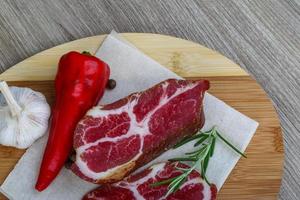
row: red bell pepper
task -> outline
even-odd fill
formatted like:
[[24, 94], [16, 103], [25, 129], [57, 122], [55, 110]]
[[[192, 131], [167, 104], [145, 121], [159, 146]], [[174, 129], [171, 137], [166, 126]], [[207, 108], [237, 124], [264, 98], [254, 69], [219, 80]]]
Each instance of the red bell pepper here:
[[35, 188], [39, 191], [44, 190], [55, 179], [68, 157], [73, 145], [73, 134], [77, 124], [79, 121], [91, 107], [97, 104], [97, 103], [103, 95], [110, 74], [110, 70], [108, 65], [99, 59], [89, 54], [76, 52], [72, 51], [62, 56], [59, 62], [58, 70], [55, 81], [55, 88], [56, 98], [54, 106], [52, 110], [52, 116], [48, 142], [44, 154], [38, 179]]

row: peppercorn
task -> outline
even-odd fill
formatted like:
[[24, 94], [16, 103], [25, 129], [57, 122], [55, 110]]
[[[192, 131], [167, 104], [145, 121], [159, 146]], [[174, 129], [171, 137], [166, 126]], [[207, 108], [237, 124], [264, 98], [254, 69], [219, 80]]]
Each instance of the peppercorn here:
[[113, 79], [109, 79], [107, 83], [106, 87], [111, 90], [115, 88], [116, 86], [116, 81]]

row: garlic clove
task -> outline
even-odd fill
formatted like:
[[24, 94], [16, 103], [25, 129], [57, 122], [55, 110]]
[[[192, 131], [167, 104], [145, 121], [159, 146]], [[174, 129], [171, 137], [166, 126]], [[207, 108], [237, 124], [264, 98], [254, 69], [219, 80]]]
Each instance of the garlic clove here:
[[14, 87], [10, 87], [9, 90], [18, 106], [20, 107], [20, 112], [14, 115], [12, 110], [11, 110], [6, 98], [7, 96], [0, 94], [0, 114], [1, 118], [0, 123], [0, 144], [8, 146], [13, 146], [19, 148], [26, 148], [30, 146], [33, 142], [45, 134], [48, 128], [48, 124], [50, 113], [50, 108], [44, 96], [40, 93], [27, 88]]
[[[0, 113], [1, 118], [0, 121], [0, 144], [7, 146], [16, 146], [14, 145], [16, 142], [17, 134], [14, 133], [16, 132], [15, 127], [17, 127], [18, 126], [17, 121], [13, 120], [9, 117], [6, 117], [11, 115], [8, 106], [4, 107], [2, 107]], [[1, 101], [1, 96], [0, 99], [0, 106], [2, 102]]]

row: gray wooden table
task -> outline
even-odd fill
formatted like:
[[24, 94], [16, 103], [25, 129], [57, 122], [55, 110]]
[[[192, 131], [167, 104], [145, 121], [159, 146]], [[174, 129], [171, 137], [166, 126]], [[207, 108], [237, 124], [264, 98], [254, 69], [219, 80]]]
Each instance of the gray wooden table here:
[[102, 1], [90, 0], [54, 0], [50, 1], [44, 0], [0, 0], [0, 71], [4, 70], [24, 59], [40, 51], [71, 40], [99, 34], [108, 33], [113, 29], [119, 32], [150, 32], [167, 34], [192, 40], [218, 51], [232, 59], [251, 74], [262, 86], [272, 99], [279, 114], [284, 134], [285, 152], [285, 161], [284, 174], [281, 191], [279, 195], [279, 199], [300, 199], [300, 75], [300, 0], [217, 0], [180, 0], [176, 1], [172, 0], [165, 1], [153, 0], [133, 0], [129, 1], [121, 0]]

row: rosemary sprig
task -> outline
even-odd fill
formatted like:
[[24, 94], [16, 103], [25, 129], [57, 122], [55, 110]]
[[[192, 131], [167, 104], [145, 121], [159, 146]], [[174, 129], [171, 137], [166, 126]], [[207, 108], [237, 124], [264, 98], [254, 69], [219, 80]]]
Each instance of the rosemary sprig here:
[[229, 146], [235, 151], [239, 154], [245, 158], [247, 158], [247, 156], [243, 153], [240, 151], [229, 142], [222, 136], [217, 132], [216, 133], [218, 137], [219, 138]]
[[154, 187], [168, 184], [168, 191], [165, 197], [169, 196], [172, 193], [176, 192], [182, 185], [187, 179], [190, 173], [200, 165], [202, 179], [203, 178], [210, 186], [210, 182], [206, 179], [206, 170], [207, 170], [210, 158], [213, 156], [215, 147], [216, 140], [217, 138], [223, 141], [227, 145], [231, 148], [237, 153], [246, 158], [246, 155], [245, 155], [235, 147], [227, 140], [217, 131], [216, 126], [208, 131], [204, 132], [200, 131], [191, 137], [183, 139], [183, 140], [174, 146], [175, 149], [191, 141], [196, 140], [194, 147], [198, 147], [196, 151], [190, 152], [185, 153], [186, 157], [180, 157], [171, 159], [168, 161], [189, 161], [193, 163], [191, 167], [186, 169], [177, 167], [175, 168], [183, 172], [182, 174], [176, 177], [165, 180], [151, 184]]

